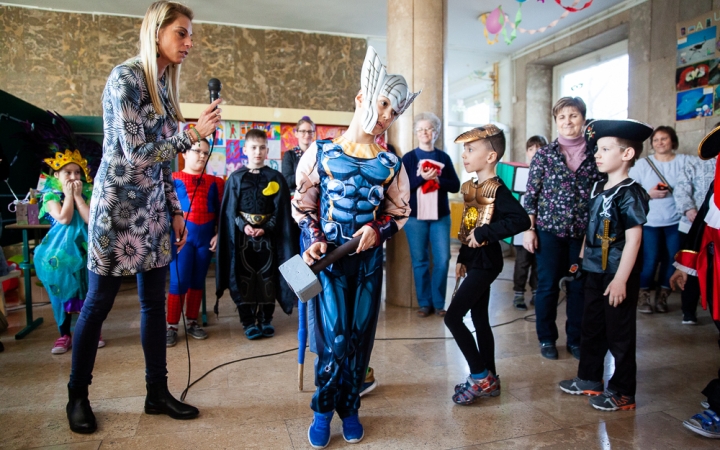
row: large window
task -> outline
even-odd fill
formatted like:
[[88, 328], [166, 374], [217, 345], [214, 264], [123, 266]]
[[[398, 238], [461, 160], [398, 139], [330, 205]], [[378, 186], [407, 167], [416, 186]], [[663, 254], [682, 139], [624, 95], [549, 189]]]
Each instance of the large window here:
[[588, 108], [586, 117], [593, 119], [626, 119], [628, 115], [628, 62], [627, 41], [623, 41], [606, 48], [596, 51], [554, 67], [553, 74], [554, 83], [553, 96], [554, 100], [567, 96], [580, 97], [584, 100]]

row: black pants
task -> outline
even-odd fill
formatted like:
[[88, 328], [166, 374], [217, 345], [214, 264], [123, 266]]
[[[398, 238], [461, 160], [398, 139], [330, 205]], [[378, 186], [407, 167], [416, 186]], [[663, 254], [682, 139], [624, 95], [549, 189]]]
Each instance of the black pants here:
[[514, 284], [513, 291], [525, 293], [525, 287], [528, 282], [528, 274], [529, 276], [529, 283], [532, 291], [535, 292], [537, 289], [538, 281], [535, 254], [528, 252], [523, 246], [515, 246], [516, 252], [516, 256], [513, 279]]
[[604, 358], [609, 349], [615, 360], [615, 372], [608, 384], [608, 388], [622, 395], [634, 396], [636, 389], [636, 313], [640, 282], [640, 273], [631, 274], [626, 284], [626, 299], [616, 307], [610, 306], [608, 296], [602, 295], [616, 274], [586, 273], [584, 286], [585, 292], [585, 303], [582, 323], [581, 340], [581, 357], [578, 370], [578, 377], [584, 380], [601, 381], [603, 376]]
[[[684, 316], [696, 316], [697, 308], [700, 296], [700, 288], [698, 278], [694, 276], [688, 276], [687, 279], [684, 290], [681, 291], [681, 307]], [[685, 242], [687, 235], [688, 234], [680, 232], [679, 234], [681, 243]]]
[[275, 307], [275, 303], [264, 303], [260, 304], [252, 303], [243, 303], [237, 306], [241, 322], [244, 328], [256, 323], [268, 325], [272, 320]]
[[[444, 321], [456, 341], [468, 364], [472, 374], [480, 374], [486, 369], [496, 374], [494, 351], [494, 337], [489, 322], [488, 310], [490, 295], [490, 286], [499, 274], [499, 271], [484, 269], [469, 269], [465, 280], [461, 284], [447, 311]], [[464, 323], [463, 318], [470, 310], [477, 337], [477, 346], [471, 332]]]

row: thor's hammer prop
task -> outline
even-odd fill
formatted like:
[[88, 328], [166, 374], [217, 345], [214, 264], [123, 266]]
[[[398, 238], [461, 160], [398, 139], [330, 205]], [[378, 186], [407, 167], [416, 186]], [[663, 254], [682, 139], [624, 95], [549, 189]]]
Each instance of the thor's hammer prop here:
[[361, 236], [357, 236], [334, 250], [311, 266], [307, 265], [300, 255], [296, 255], [278, 268], [288, 284], [300, 300], [298, 307], [299, 317], [298, 339], [299, 343], [298, 354], [298, 390], [303, 391], [303, 376], [305, 349], [307, 342], [307, 323], [306, 302], [322, 292], [322, 286], [316, 275], [341, 258], [357, 250]]

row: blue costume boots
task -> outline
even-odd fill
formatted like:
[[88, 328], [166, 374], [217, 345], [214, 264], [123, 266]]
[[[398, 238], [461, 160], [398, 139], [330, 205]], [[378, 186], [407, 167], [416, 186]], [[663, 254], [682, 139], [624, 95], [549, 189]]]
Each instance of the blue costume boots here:
[[343, 436], [346, 442], [351, 443], [358, 443], [363, 439], [364, 435], [364, 430], [362, 425], [359, 421], [358, 415], [356, 414], [351, 416], [350, 416], [343, 419]]
[[314, 419], [308, 430], [308, 438], [310, 443], [313, 448], [325, 448], [329, 444], [331, 431], [330, 426], [334, 412], [333, 411], [326, 413], [314, 413]]

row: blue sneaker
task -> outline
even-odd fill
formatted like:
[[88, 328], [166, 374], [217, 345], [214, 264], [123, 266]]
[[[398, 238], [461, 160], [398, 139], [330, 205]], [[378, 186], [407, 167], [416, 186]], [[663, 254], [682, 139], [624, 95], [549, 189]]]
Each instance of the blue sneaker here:
[[356, 414], [351, 416], [350, 416], [343, 419], [343, 436], [346, 442], [351, 443], [358, 443], [363, 439], [364, 435], [364, 430], [362, 425], [359, 421], [358, 415]]
[[327, 447], [330, 441], [331, 433], [330, 425], [334, 412], [326, 413], [314, 413], [314, 419], [308, 430], [308, 438], [310, 443], [313, 448], [323, 448]]

